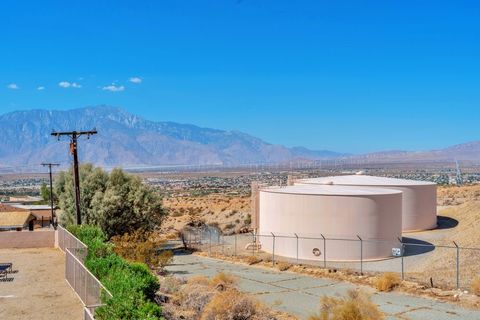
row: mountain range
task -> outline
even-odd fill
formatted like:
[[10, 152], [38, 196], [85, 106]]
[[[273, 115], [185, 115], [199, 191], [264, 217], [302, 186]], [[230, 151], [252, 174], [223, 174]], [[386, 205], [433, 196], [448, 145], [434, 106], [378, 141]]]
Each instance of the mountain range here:
[[18, 111], [0, 115], [0, 168], [11, 168], [36, 167], [42, 162], [56, 162], [66, 165], [70, 162], [68, 139], [57, 140], [51, 136], [51, 131], [62, 131], [98, 129], [98, 133], [87, 142], [82, 137], [79, 141], [79, 154], [81, 162], [91, 162], [100, 166], [111, 167], [115, 166], [132, 167], [198, 165], [235, 165], [267, 163], [272, 164], [299, 160], [306, 161], [332, 159], [348, 159], [362, 161], [381, 162], [449, 161], [458, 160], [480, 162], [480, 140], [436, 150], [420, 151], [386, 151], [357, 155], [344, 154], [326, 150], [311, 150], [301, 147], [290, 148], [280, 145], [270, 144], [256, 137], [237, 131], [226, 131], [170, 122], [156, 122], [147, 120], [119, 108], [108, 106], [94, 106], [64, 111], [52, 110], [38, 110]]
[[274, 163], [283, 162], [298, 158], [313, 159], [329, 159], [346, 155], [325, 150], [315, 151], [300, 147], [289, 148], [279, 145], [270, 144], [248, 134], [236, 131], [226, 131], [199, 127], [194, 125], [169, 122], [153, 122], [127, 112], [119, 108], [107, 106], [97, 106], [64, 111], [40, 110], [18, 111], [0, 115], [0, 167], [36, 166], [45, 161], [50, 162], [69, 163], [68, 139], [57, 140], [51, 136], [51, 131], [89, 130], [96, 127], [99, 133], [86, 142], [79, 140], [79, 156], [81, 161], [94, 163], [101, 166], [124, 166], [201, 165], [238, 165], [250, 163]]

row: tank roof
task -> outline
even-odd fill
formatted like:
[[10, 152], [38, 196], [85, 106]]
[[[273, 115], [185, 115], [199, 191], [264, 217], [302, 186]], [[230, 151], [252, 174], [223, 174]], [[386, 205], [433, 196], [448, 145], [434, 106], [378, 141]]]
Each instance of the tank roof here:
[[345, 175], [343, 176], [332, 176], [315, 178], [307, 179], [300, 179], [295, 182], [303, 184], [328, 185], [340, 185], [373, 186], [409, 186], [432, 185], [437, 185], [433, 182], [403, 179], [383, 177], [364, 175]]
[[261, 188], [260, 192], [291, 194], [314, 195], [348, 196], [359, 196], [380, 195], [384, 195], [401, 194], [402, 192], [398, 190], [391, 189], [385, 188], [375, 188], [352, 186], [324, 185], [296, 185], [292, 186], [281, 186]]

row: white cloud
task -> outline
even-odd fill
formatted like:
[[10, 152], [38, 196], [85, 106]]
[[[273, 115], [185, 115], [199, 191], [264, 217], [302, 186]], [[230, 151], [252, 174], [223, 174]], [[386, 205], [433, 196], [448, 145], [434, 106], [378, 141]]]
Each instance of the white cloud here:
[[69, 87], [76, 88], [80, 88], [83, 86], [79, 84], [74, 82], [72, 83], [71, 83], [67, 81], [60, 81], [58, 85], [63, 88], [71, 88]]
[[58, 85], [63, 88], [69, 88], [71, 85], [71, 83], [66, 81], [60, 81]]
[[38, 85], [37, 90], [41, 91], [45, 89], [45, 87], [43, 86], [39, 86]]
[[113, 92], [120, 92], [125, 90], [125, 88], [122, 84], [122, 86], [118, 86], [114, 84], [106, 86], [105, 86], [101, 89], [103, 90]]
[[12, 83], [8, 85], [7, 88], [9, 89], [16, 90], [20, 89], [18, 85], [14, 83]]
[[142, 81], [142, 79], [138, 77], [132, 77], [128, 80], [131, 82], [136, 84], [140, 84]]

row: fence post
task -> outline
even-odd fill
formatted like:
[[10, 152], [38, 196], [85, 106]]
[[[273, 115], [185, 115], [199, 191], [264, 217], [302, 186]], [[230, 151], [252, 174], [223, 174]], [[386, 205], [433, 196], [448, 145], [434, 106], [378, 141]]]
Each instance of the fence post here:
[[402, 245], [401, 250], [401, 278], [403, 282], [405, 280], [404, 273], [404, 260], [405, 244], [404, 245], [403, 240], [400, 236], [398, 239], [398, 240], [401, 244]]
[[299, 239], [297, 234], [295, 232], [294, 234], [296, 238], [296, 259], [298, 265], [299, 262]]
[[272, 250], [272, 263], [274, 267], [275, 265], [275, 236], [271, 231], [271, 233], [273, 237]]
[[212, 237], [210, 228], [208, 228], [209, 236], [209, 257], [211, 257], [211, 251], [212, 241]]
[[221, 239], [222, 249], [222, 255], [225, 255], [225, 240], [223, 234]]
[[361, 275], [363, 275], [363, 241], [362, 239], [358, 234], [357, 237], [360, 241], [360, 267]]
[[460, 248], [454, 240], [453, 242], [456, 248], [456, 288], [459, 289], [460, 287], [460, 263], [459, 258], [460, 252]]
[[324, 255], [323, 253], [324, 261], [324, 268], [327, 268], [326, 259], [326, 239], [323, 234], [320, 234], [323, 239], [323, 243]]
[[88, 291], [87, 288], [88, 282], [87, 280], [88, 276], [87, 278], [87, 273], [84, 271], [87, 269], [83, 268], [84, 277], [85, 281], [85, 285], [84, 298], [84, 302], [87, 306], [88, 305], [87, 296]]
[[[73, 260], [73, 287], [75, 291], [77, 290], [76, 283], [76, 261], [75, 259], [71, 259]], [[70, 255], [72, 255], [70, 251], [69, 250]]]
[[236, 258], [237, 254], [237, 235], [235, 232], [234, 239], [234, 255]]

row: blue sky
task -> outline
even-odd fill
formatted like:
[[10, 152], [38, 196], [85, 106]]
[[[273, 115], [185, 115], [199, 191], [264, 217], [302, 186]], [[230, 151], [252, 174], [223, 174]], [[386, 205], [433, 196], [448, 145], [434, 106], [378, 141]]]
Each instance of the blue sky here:
[[273, 143], [348, 152], [365, 152], [390, 149], [431, 149], [479, 139], [480, 97], [480, 1], [323, 1], [239, 0], [153, 1], [7, 1], [0, 2], [0, 113], [33, 108], [65, 109], [102, 104], [119, 106], [152, 120], [167, 120], [229, 130], [241, 130]]

